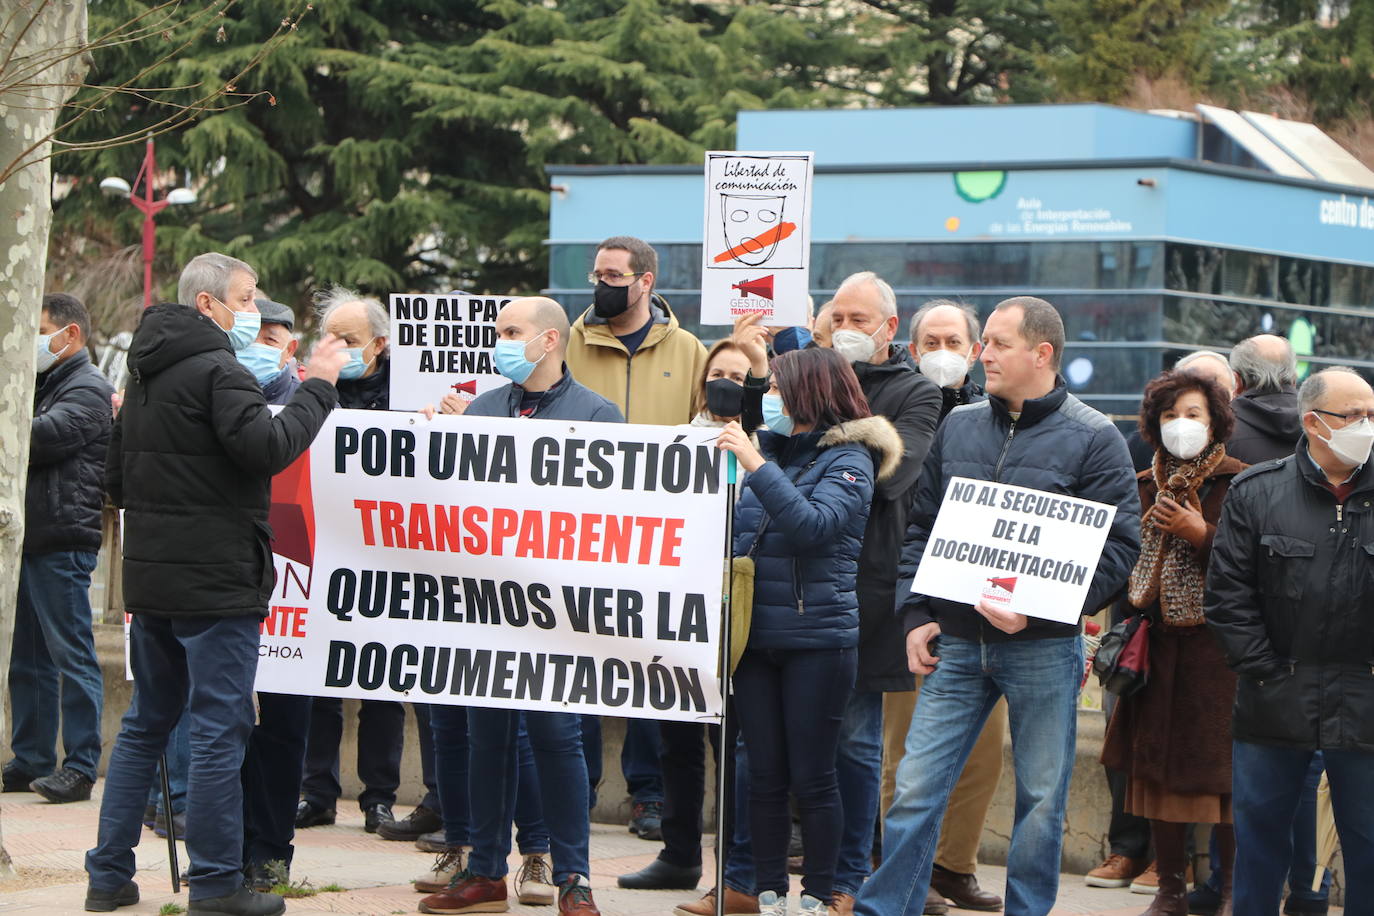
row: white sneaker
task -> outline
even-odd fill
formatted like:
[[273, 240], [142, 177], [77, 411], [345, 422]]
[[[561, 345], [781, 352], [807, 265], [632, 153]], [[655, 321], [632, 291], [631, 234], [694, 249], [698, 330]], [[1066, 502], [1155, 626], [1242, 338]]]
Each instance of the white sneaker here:
[[799, 913], [803, 916], [825, 916], [828, 912], [829, 908], [827, 904], [823, 903], [818, 899], [805, 894], [803, 894], [800, 899]]
[[454, 876], [465, 868], [472, 848], [470, 845], [460, 847], [449, 847], [437, 855], [431, 870], [413, 879], [414, 889], [418, 892], [429, 894], [437, 893], [447, 889]]
[[759, 916], [787, 916], [787, 900], [786, 896], [779, 897], [778, 893], [771, 891], [765, 891], [758, 896]]
[[523, 905], [552, 905], [555, 901], [559, 889], [553, 884], [551, 857], [546, 853], [526, 855], [515, 877], [515, 888], [518, 901]]

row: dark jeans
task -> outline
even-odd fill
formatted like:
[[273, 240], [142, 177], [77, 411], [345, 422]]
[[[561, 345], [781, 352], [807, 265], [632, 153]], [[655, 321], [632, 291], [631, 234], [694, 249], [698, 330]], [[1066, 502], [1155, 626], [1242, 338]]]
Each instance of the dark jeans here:
[[[1294, 861], [1293, 830], [1315, 752], [1235, 741], [1233, 745], [1233, 802], [1237, 847], [1234, 875], [1234, 906], [1236, 914], [1278, 913], [1284, 882]], [[1352, 750], [1326, 750], [1322, 751], [1343, 858], [1346, 883], [1345, 911], [1352, 914], [1374, 912], [1374, 796], [1368, 789], [1374, 782], [1374, 753]]]
[[659, 724], [661, 739], [660, 765], [663, 782], [664, 805], [662, 815], [662, 838], [664, 846], [657, 857], [665, 862], [683, 868], [702, 866], [701, 845], [706, 770], [703, 738], [708, 739], [719, 760], [719, 728], [692, 722], [664, 721]]
[[[358, 713], [357, 772], [364, 787], [358, 798], [360, 809], [379, 803], [395, 805], [404, 740], [404, 704], [391, 701], [361, 700]], [[342, 791], [339, 779], [339, 749], [343, 728], [343, 699], [316, 697], [313, 702], [301, 791], [305, 799], [321, 807], [334, 808]], [[421, 804], [438, 811], [440, 804], [434, 783], [432, 747], [427, 704], [413, 704], [420, 741], [422, 771], [426, 794]]]
[[[446, 843], [452, 846], [471, 845], [470, 828], [470, 747], [468, 737], [468, 707], [437, 705], [430, 706], [430, 723], [433, 739], [437, 790], [443, 817]], [[550, 847], [548, 831], [543, 819], [541, 794], [534, 756], [522, 715], [517, 738], [518, 773], [514, 814], [516, 829], [516, 844], [522, 855], [548, 852]]]
[[750, 785], [750, 820], [758, 891], [788, 892], [787, 854], [791, 829], [789, 790], [798, 803], [805, 854], [802, 892], [825, 903], [830, 901], [844, 823], [836, 774], [836, 756], [844, 709], [854, 685], [857, 652], [856, 648], [813, 650], [746, 650], [734, 675], [735, 704], [748, 753]]
[[[168, 769], [168, 782], [172, 798], [172, 810], [174, 814], [182, 814], [185, 810], [188, 773], [190, 758], [189, 717], [183, 713], [168, 738], [165, 752]], [[147, 804], [162, 807], [162, 786], [161, 775], [157, 774]]]
[[243, 810], [240, 770], [253, 722], [252, 690], [258, 659], [258, 617], [169, 619], [138, 616], [133, 621], [129, 640], [135, 691], [109, 762], [99, 820], [97, 845], [86, 854], [86, 866], [92, 888], [113, 892], [135, 875], [134, 848], [140, 840], [143, 811], [155, 776], [158, 759], [179, 716], [189, 716], [191, 759], [188, 781], [186, 847], [190, 859], [189, 878], [191, 901], [230, 894], [242, 884]]
[[98, 554], [84, 550], [22, 555], [9, 668], [9, 682], [12, 716], [11, 747], [20, 770], [36, 777], [47, 776], [57, 767], [56, 746], [60, 723], [64, 754], [63, 765], [95, 781], [101, 750], [100, 726], [103, 700], [103, 679], [94, 647], [89, 589]]
[[[637, 803], [660, 802], [664, 800], [663, 778], [660, 769], [659, 723], [654, 720], [631, 718], [626, 720], [626, 731], [620, 757], [622, 773], [632, 801]], [[598, 788], [602, 778], [602, 733], [600, 717], [584, 714], [581, 718], [584, 750], [589, 777], [590, 795], [590, 806], [595, 807]]]
[[845, 708], [837, 757], [837, 779], [841, 797], [844, 825], [835, 877], [835, 889], [855, 897], [870, 873], [880, 797], [883, 741], [882, 727], [883, 697], [882, 692], [852, 691]]
[[477, 790], [469, 793], [472, 851], [469, 868], [474, 874], [494, 879], [506, 876], [518, 785], [518, 735], [522, 714], [534, 755], [549, 838], [556, 884], [573, 875], [589, 875], [589, 819], [586, 764], [583, 756], [581, 716], [569, 713], [539, 712], [474, 707], [468, 709], [468, 736], [470, 751], [469, 784]]
[[[1333, 873], [1322, 862], [1323, 878], [1320, 890], [1314, 892], [1312, 885], [1317, 863], [1316, 833], [1317, 793], [1324, 767], [1323, 754], [1317, 751], [1308, 770], [1292, 828], [1293, 853], [1288, 875], [1289, 903], [1311, 904], [1308, 908], [1319, 908], [1327, 903]], [[1219, 895], [1221, 891], [1219, 871], [1213, 868], [1206, 885]], [[1210, 861], [1216, 863], [1219, 857], [1214, 831], [1209, 844]]]
[[244, 862], [248, 865], [262, 865], [278, 859], [290, 865], [293, 855], [294, 822], [301, 785], [312, 701], [310, 697], [260, 692], [258, 696], [259, 721], [252, 731], [241, 772], [244, 800]]

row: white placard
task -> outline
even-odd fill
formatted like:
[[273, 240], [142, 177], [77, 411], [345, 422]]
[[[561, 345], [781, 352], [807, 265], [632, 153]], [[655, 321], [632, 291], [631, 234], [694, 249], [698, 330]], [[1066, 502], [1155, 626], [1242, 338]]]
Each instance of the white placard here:
[[456, 392], [467, 401], [490, 389], [510, 383], [494, 369], [493, 350], [496, 340], [496, 315], [510, 301], [510, 297], [477, 296], [456, 292], [436, 295], [390, 294], [390, 408], [394, 410], [417, 410], [427, 405], [437, 405], [445, 394]]
[[714, 151], [705, 153], [705, 213], [702, 280], [701, 324], [731, 325], [739, 315], [757, 311], [765, 312], [764, 325], [805, 325], [808, 313], [811, 193], [813, 169], [813, 152], [748, 152]]
[[1044, 491], [983, 480], [956, 477], [950, 480], [913, 582], [911, 592], [974, 605], [985, 598], [1001, 607], [1028, 616], [1066, 623], [1077, 623], [1116, 512], [1115, 506]]
[[274, 480], [272, 516], [277, 582], [262, 633], [257, 688], [274, 692], [705, 721], [719, 716], [718, 651], [726, 504], [722, 454], [713, 443], [717, 430], [527, 419], [423, 416], [376, 411], [335, 410], [305, 457]]

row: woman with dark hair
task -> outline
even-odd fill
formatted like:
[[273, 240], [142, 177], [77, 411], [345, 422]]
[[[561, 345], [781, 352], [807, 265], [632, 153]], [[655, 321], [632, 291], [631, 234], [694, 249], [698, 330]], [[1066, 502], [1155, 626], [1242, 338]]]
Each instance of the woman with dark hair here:
[[1186, 833], [1192, 823], [1214, 824], [1220, 860], [1211, 864], [1222, 876], [1221, 916], [1230, 916], [1231, 869], [1235, 846], [1231, 809], [1231, 750], [1230, 713], [1237, 682], [1215, 640], [1207, 633], [1203, 610], [1204, 579], [1215, 526], [1231, 481], [1246, 465], [1226, 455], [1225, 443], [1235, 424], [1227, 394], [1212, 378], [1185, 371], [1166, 371], [1146, 386], [1139, 421], [1140, 434], [1155, 450], [1152, 468], [1138, 474], [1142, 510], [1142, 547], [1128, 585], [1128, 601], [1149, 619], [1149, 680], [1142, 690], [1119, 701], [1109, 724], [1102, 757], [1103, 764], [1127, 774], [1126, 811], [1149, 819], [1160, 885], [1146, 916], [1188, 916]]
[[710, 349], [693, 397], [692, 426], [723, 426], [731, 420], [739, 420], [746, 431], [751, 432], [762, 423], [761, 401], [768, 388], [767, 329], [760, 324], [762, 313], [750, 313], [737, 318], [731, 337], [716, 342]]
[[872, 416], [850, 364], [830, 349], [792, 351], [773, 360], [773, 384], [761, 407], [768, 430], [759, 430], [757, 449], [737, 422], [723, 428], [718, 445], [734, 454], [749, 476], [735, 510], [735, 554], [753, 557], [756, 567], [750, 637], [733, 679], [735, 705], [748, 756], [750, 818], [759, 909], [762, 916], [786, 916], [787, 854], [790, 833], [789, 792], [797, 798], [805, 851], [800, 913], [824, 914], [831, 901], [842, 821], [835, 766], [841, 718], [855, 678], [858, 635], [857, 562], [875, 482], [893, 472], [903, 452], [900, 438], [886, 418]]

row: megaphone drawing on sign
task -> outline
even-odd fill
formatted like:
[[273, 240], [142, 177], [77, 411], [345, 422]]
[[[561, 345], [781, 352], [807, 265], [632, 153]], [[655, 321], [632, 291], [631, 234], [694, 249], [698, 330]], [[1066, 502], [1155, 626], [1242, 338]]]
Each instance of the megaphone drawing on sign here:
[[755, 295], [771, 301], [774, 297], [774, 275], [767, 275], [754, 280], [743, 280], [737, 284], [732, 284], [731, 288], [738, 290], [744, 296]]

